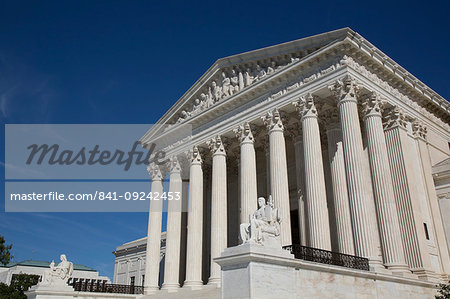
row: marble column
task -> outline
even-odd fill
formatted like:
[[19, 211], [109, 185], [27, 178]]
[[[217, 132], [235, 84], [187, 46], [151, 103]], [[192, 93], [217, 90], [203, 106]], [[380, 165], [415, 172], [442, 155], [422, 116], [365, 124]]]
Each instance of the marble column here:
[[184, 287], [199, 287], [203, 285], [202, 276], [202, 254], [203, 234], [202, 230], [203, 224], [203, 180], [202, 159], [198, 147], [194, 146], [193, 150], [190, 153], [190, 178], [188, 206], [188, 218], [186, 258], [186, 279], [184, 283]]
[[431, 270], [431, 262], [427, 248], [427, 242], [423, 233], [423, 221], [420, 214], [420, 209], [416, 200], [417, 192], [415, 180], [416, 173], [408, 161], [411, 159], [418, 159], [409, 148], [407, 125], [409, 118], [401, 109], [394, 107], [386, 111], [384, 127], [389, 162], [394, 186], [394, 195], [397, 207], [400, 228], [403, 244], [404, 253], [406, 261], [411, 271], [420, 277], [426, 279], [430, 276]]
[[276, 109], [271, 112], [267, 113], [263, 119], [268, 129], [269, 133], [270, 161], [270, 190], [275, 205], [281, 213], [282, 222], [281, 223], [281, 242], [282, 246], [292, 245], [290, 217], [290, 211], [289, 192], [287, 168], [286, 150], [284, 134], [284, 128], [279, 111]]
[[166, 239], [166, 246], [164, 274], [164, 282], [161, 288], [170, 290], [179, 288], [180, 256], [181, 229], [182, 199], [182, 188], [181, 167], [177, 157], [171, 157], [169, 164], [170, 177], [169, 190], [169, 194], [168, 196], [173, 198], [172, 200], [168, 200], [167, 224]]
[[347, 76], [341, 81], [337, 81], [330, 89], [334, 92], [337, 99], [342, 133], [342, 140], [349, 198], [355, 249], [355, 255], [368, 258], [372, 265], [379, 265], [379, 260], [377, 256], [377, 249], [373, 229], [377, 227], [376, 222], [375, 215], [372, 215], [369, 190], [369, 185], [364, 162], [364, 156], [362, 138], [356, 96], [357, 88], [352, 78]]
[[329, 163], [331, 172], [331, 177], [333, 193], [333, 202], [336, 225], [338, 252], [346, 254], [353, 255], [355, 254], [351, 220], [347, 185], [345, 169], [344, 155], [343, 150], [341, 129], [339, 125], [337, 117], [332, 116], [326, 120], [331, 122], [326, 127], [328, 146]]
[[234, 130], [235, 133], [240, 142], [240, 189], [239, 187], [240, 195], [240, 223], [248, 223], [250, 215], [253, 215], [257, 208], [257, 186], [256, 163], [256, 159], [254, 145], [254, 138], [249, 123], [247, 122]]
[[384, 265], [394, 272], [407, 272], [408, 268], [405, 261], [399, 223], [397, 215], [397, 209], [394, 196], [394, 192], [387, 151], [386, 142], [383, 129], [381, 111], [381, 101], [376, 93], [373, 93], [363, 101], [363, 118], [366, 134], [373, 189], [377, 214]]
[[313, 96], [309, 94], [305, 97], [301, 98], [300, 102], [295, 104], [296, 105], [301, 117], [303, 137], [303, 149], [305, 184], [306, 204], [308, 227], [309, 231], [308, 234], [309, 238], [308, 242], [308, 246], [326, 250], [331, 250], [331, 243], [326, 192], [321, 145], [318, 121], [317, 110], [315, 106]]
[[[150, 200], [149, 218], [147, 240], [146, 260], [145, 269], [145, 281], [144, 288], [145, 294], [150, 294], [159, 289], [158, 281], [159, 277], [160, 263], [161, 230], [162, 220], [162, 212], [163, 204], [162, 200]], [[152, 179], [151, 190], [154, 198], [158, 192], [160, 198], [163, 191], [163, 186], [162, 182], [163, 176], [159, 166], [155, 164], [151, 164], [147, 169]]]
[[265, 137], [262, 142], [263, 142], [263, 148], [265, 155], [265, 161], [266, 175], [266, 179], [265, 183], [266, 187], [266, 197], [268, 198], [271, 193], [270, 184], [271, 184], [270, 171], [270, 149], [269, 138], [267, 137]]
[[298, 134], [294, 139], [295, 160], [296, 164], [296, 180], [298, 201], [299, 210], [298, 208], [300, 243], [303, 247], [307, 245], [307, 229], [306, 227], [307, 223], [306, 218], [307, 220], [305, 205], [305, 182], [304, 165], [303, 142], [303, 138], [302, 133], [298, 127]]
[[227, 246], [227, 177], [226, 154], [223, 142], [219, 135], [211, 140], [208, 144], [212, 154], [212, 172], [211, 207], [211, 266], [210, 271], [209, 284], [215, 284], [220, 285], [221, 277], [221, 268], [213, 259], [220, 256], [221, 254]]

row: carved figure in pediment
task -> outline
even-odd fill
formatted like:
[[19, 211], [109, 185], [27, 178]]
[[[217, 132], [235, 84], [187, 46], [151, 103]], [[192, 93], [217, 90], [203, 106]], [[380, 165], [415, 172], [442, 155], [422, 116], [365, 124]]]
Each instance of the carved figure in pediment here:
[[254, 74], [255, 79], [259, 80], [266, 76], [267, 75], [266, 71], [262, 68], [261, 67], [258, 63], [256, 66], [255, 75]]
[[230, 96], [232, 93], [231, 88], [232, 90], [231, 82], [230, 78], [224, 73], [226, 72], [222, 72], [222, 92], [224, 97]]
[[244, 76], [242, 72], [240, 70], [238, 74], [239, 86], [239, 90], [242, 90], [245, 86], [244, 80]]
[[219, 101], [222, 97], [222, 89], [221, 87], [217, 85], [216, 81], [212, 81], [212, 83], [211, 92], [213, 101], [215, 102]]
[[177, 121], [177, 123], [180, 123], [187, 119], [190, 115], [190, 113], [184, 110], [182, 110], [179, 117]]
[[247, 70], [246, 69], [244, 80], [245, 86], [247, 86], [251, 85], [254, 79], [254, 76], [253, 78], [252, 73], [250, 69], [248, 67]]
[[203, 93], [201, 93], [200, 97], [202, 102], [204, 103], [204, 108], [208, 108], [212, 106], [214, 103], [211, 96], [207, 95], [206, 95]]
[[196, 98], [194, 101], [194, 102], [191, 114], [194, 115], [200, 113], [204, 108], [204, 102]]
[[232, 94], [236, 93], [240, 90], [239, 83], [239, 78], [235, 70], [235, 69], [232, 70], [231, 79], [231, 83], [232, 85], [230, 90], [230, 94]]
[[267, 74], [270, 74], [276, 71], [276, 62], [274, 61], [272, 61], [270, 66], [268, 66], [267, 70]]

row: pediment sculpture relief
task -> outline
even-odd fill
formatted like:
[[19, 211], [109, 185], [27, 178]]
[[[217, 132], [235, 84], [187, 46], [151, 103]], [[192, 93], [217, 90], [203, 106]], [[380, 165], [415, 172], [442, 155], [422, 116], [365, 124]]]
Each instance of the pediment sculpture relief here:
[[213, 80], [203, 88], [203, 91], [192, 100], [190, 106], [184, 108], [178, 115], [175, 124], [181, 123], [183, 122], [192, 116], [196, 115], [212, 106], [226, 98], [235, 94], [254, 83], [278, 71], [287, 66], [300, 60], [298, 57], [291, 57], [287, 63], [278, 63], [272, 60], [266, 67], [262, 67], [259, 63], [252, 68], [241, 69], [237, 67], [232, 68], [229, 72], [223, 71], [220, 73], [220, 77]]

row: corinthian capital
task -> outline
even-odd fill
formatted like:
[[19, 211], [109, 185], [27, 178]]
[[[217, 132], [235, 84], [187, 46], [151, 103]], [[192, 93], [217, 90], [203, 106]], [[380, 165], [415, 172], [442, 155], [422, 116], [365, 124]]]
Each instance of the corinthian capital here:
[[254, 138], [251, 129], [250, 124], [247, 122], [246, 122], [242, 125], [240, 125], [235, 129], [232, 131], [234, 132], [241, 143], [254, 143]]
[[427, 128], [424, 123], [418, 120], [415, 120], [412, 124], [412, 131], [414, 136], [426, 140], [427, 132]]
[[169, 161], [169, 165], [168, 165], [170, 173], [180, 173], [181, 171], [181, 166], [179, 161], [177, 157], [175, 156], [171, 157], [170, 157]]
[[342, 79], [338, 80], [333, 84], [329, 86], [328, 85], [329, 90], [335, 95], [339, 106], [339, 104], [345, 101], [351, 101], [355, 102], [357, 101], [356, 97], [358, 92], [360, 89], [356, 82], [353, 78], [348, 75], [347, 75]]
[[191, 164], [199, 164], [201, 165], [203, 161], [202, 160], [200, 152], [197, 146], [194, 146], [192, 150], [190, 152], [190, 160]]
[[388, 111], [384, 117], [384, 130], [396, 127], [400, 127], [401, 128], [406, 129], [409, 118], [402, 109], [397, 106], [395, 106]]
[[315, 105], [314, 101], [314, 97], [309, 93], [305, 96], [300, 97], [299, 101], [293, 103], [299, 113], [299, 114], [302, 119], [308, 117], [317, 117], [318, 112]]
[[154, 163], [151, 163], [147, 168], [148, 173], [150, 174], [151, 178], [152, 181], [161, 180], [162, 180], [162, 174], [159, 166]]
[[362, 106], [363, 110], [362, 110], [364, 120], [366, 117], [373, 116], [377, 116], [381, 117], [383, 103], [379, 96], [377, 92], [371, 92], [371, 94], [362, 101]]
[[274, 109], [273, 111], [269, 112], [264, 116], [262, 118], [269, 131], [273, 131], [278, 130], [283, 131], [284, 129], [280, 113], [278, 109]]
[[222, 155], [226, 155], [224, 144], [220, 136], [217, 136], [208, 141], [207, 144], [210, 149], [213, 156], [221, 154]]

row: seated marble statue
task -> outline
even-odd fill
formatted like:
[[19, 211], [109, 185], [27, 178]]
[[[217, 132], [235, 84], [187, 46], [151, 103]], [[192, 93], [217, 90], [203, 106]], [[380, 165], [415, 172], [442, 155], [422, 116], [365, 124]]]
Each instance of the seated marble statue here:
[[280, 233], [280, 228], [281, 218], [278, 209], [274, 207], [272, 198], [270, 195], [268, 204], [264, 197], [258, 197], [258, 209], [251, 215], [249, 215], [249, 223], [244, 223], [240, 225], [240, 237], [243, 243], [249, 243], [247, 242], [273, 247], [277, 247], [281, 246]]
[[51, 285], [58, 284], [66, 284], [68, 280], [71, 276], [73, 272], [73, 263], [67, 261], [65, 254], [61, 254], [60, 258], [61, 262], [56, 266], [53, 260], [50, 265], [50, 269], [46, 270], [43, 275], [41, 284]]

